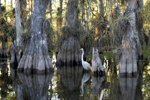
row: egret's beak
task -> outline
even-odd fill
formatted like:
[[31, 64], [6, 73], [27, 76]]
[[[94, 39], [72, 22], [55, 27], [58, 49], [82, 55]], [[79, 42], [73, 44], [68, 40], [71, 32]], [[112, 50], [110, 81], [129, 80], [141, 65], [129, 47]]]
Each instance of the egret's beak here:
[[83, 49], [78, 49], [81, 50]]

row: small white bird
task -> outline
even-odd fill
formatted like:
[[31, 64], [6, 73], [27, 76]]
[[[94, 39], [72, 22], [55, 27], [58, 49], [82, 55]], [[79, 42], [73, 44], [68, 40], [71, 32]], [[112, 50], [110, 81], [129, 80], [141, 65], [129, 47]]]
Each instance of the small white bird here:
[[85, 70], [90, 70], [90, 64], [87, 62], [83, 60], [84, 50], [83, 48], [79, 49], [82, 50], [81, 61], [82, 59], [82, 65]]

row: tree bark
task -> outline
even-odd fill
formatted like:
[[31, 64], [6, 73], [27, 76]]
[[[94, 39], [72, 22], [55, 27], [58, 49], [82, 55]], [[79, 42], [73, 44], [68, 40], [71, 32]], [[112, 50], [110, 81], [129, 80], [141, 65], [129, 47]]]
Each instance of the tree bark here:
[[79, 51], [80, 47], [80, 43], [79, 43], [78, 39], [75, 38], [71, 36], [69, 37], [67, 37], [69, 38], [65, 40], [62, 45], [61, 48], [60, 52], [57, 59], [56, 66], [66, 66], [77, 65], [81, 65], [81, 56]]
[[18, 66], [18, 71], [25, 72], [23, 73], [30, 74], [33, 72], [33, 73], [42, 74], [49, 73], [54, 71], [51, 59], [48, 52], [47, 41], [47, 33], [44, 27], [45, 27], [45, 14], [46, 8], [48, 4], [48, 0], [34, 0], [34, 9], [31, 18], [31, 37], [29, 46], [26, 48], [22, 58], [21, 59]]
[[[60, 52], [57, 59], [56, 64], [57, 66], [62, 65], [77, 65], [81, 64], [80, 54], [79, 49], [80, 49], [80, 45], [79, 40], [72, 34], [79, 34], [77, 33], [72, 33], [75, 32], [77, 29], [78, 31], [76, 23], [77, 21], [77, 17], [76, 19], [77, 15], [78, 1], [79, 0], [69, 0], [67, 6], [66, 19], [66, 25], [68, 25], [64, 27], [69, 27], [71, 31], [69, 31], [71, 32], [66, 34], [70, 34], [66, 39], [62, 39], [64, 40], [60, 49]], [[65, 35], [65, 33], [62, 34]]]
[[137, 75], [137, 66], [136, 51], [136, 47], [135, 47], [136, 45], [134, 39], [135, 22], [135, 0], [128, 0], [127, 4], [127, 8], [125, 14], [125, 15], [129, 15], [127, 16], [131, 19], [130, 21], [130, 25], [127, 25], [128, 28], [127, 28], [126, 32], [124, 32], [122, 43], [122, 54], [119, 65], [120, 67], [119, 72], [120, 70], [120, 76], [123, 76], [127, 74], [127, 76], [132, 76]]
[[16, 40], [17, 44], [16, 42], [17, 46], [21, 46], [22, 45], [21, 42], [21, 35], [22, 29], [21, 22], [20, 9], [20, 0], [17, 0], [16, 3], [15, 14], [16, 28]]
[[20, 9], [21, 5], [20, 7], [20, 0], [18, 0], [16, 1], [15, 16], [15, 21], [16, 35], [16, 40], [13, 41], [11, 45], [11, 59], [10, 63], [13, 67], [17, 68], [15, 67], [20, 60], [22, 51], [22, 42], [21, 38], [22, 28], [21, 22]]
[[81, 0], [82, 10], [82, 26], [83, 26], [84, 14], [84, 0]]
[[102, 66], [102, 62], [99, 56], [98, 49], [94, 49], [93, 47], [92, 60], [92, 72], [94, 76], [104, 76], [105, 74], [105, 69], [103, 65]]
[[49, 0], [49, 4], [50, 16], [50, 23], [52, 23], [52, 0]]
[[[143, 59], [142, 45], [143, 44], [142, 40], [143, 41], [142, 39], [144, 38], [143, 35], [143, 22], [142, 13], [140, 12], [136, 12], [136, 25], [137, 37], [141, 37], [137, 39], [139, 39], [139, 41], [137, 43], [137, 51], [138, 57], [139, 59]], [[136, 0], [137, 11], [140, 10], [144, 9], [143, 8], [143, 0]]]
[[88, 31], [88, 23], [90, 11], [91, 4], [92, 0], [90, 0], [88, 8], [88, 12], [86, 25], [86, 35]]
[[99, 0], [99, 10], [101, 15], [104, 16], [104, 9], [103, 0]]

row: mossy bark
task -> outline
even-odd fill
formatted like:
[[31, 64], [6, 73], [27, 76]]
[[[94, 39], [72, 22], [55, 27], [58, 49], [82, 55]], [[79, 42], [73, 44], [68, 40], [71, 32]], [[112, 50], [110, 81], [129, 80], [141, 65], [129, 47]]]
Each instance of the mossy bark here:
[[[70, 29], [71, 30], [67, 38], [63, 39], [61, 49], [60, 47], [60, 51], [56, 62], [57, 67], [59, 65], [79, 65], [81, 61], [80, 56], [81, 58], [80, 53], [79, 51], [80, 47], [79, 39], [76, 38], [75, 35], [70, 35], [73, 34], [77, 34], [78, 36], [78, 33], [73, 32], [76, 30], [77, 30], [76, 21], [77, 23], [77, 12], [78, 4], [78, 0], [69, 0], [67, 5], [66, 20], [66, 24]], [[65, 32], [62, 34], [65, 35]], [[73, 30], [74, 28], [75, 30]], [[67, 32], [66, 34], [68, 34]], [[57, 48], [58, 50], [58, 47]]]
[[81, 57], [80, 53], [81, 55], [79, 48], [80, 50], [80, 44], [78, 40], [79, 39], [77, 39], [72, 36], [69, 36], [71, 37], [67, 37], [69, 38], [65, 40], [62, 45], [61, 48], [60, 52], [57, 58], [56, 65], [56, 66], [60, 66], [60, 65], [64, 66], [75, 65], [81, 65]]
[[28, 74], [35, 73], [39, 74], [43, 74], [47, 73], [52, 72], [54, 71], [51, 59], [48, 52], [47, 41], [47, 34], [43, 26], [45, 17], [45, 12], [48, 2], [48, 0], [34, 0], [34, 10], [31, 17], [31, 37], [29, 46], [25, 49], [24, 53], [19, 63], [18, 67], [18, 71], [21, 71]]
[[131, 25], [127, 26], [127, 30], [128, 31], [124, 32], [122, 43], [122, 54], [119, 65], [120, 69], [119, 68], [120, 74], [120, 76], [126, 76], [124, 75], [131, 76], [137, 75], [137, 65], [136, 50], [136, 46], [134, 38], [135, 22], [135, 11], [134, 13], [135, 7], [135, 0], [128, 0], [127, 5], [127, 9], [125, 14], [129, 14], [127, 15], [133, 20], [130, 20], [130, 24]]

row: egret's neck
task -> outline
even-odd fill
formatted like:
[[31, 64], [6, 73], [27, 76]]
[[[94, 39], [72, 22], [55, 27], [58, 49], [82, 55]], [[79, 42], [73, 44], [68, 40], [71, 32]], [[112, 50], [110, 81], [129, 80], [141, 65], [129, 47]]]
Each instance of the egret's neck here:
[[81, 57], [82, 63], [84, 60], [83, 59], [84, 51], [82, 49], [82, 53]]

